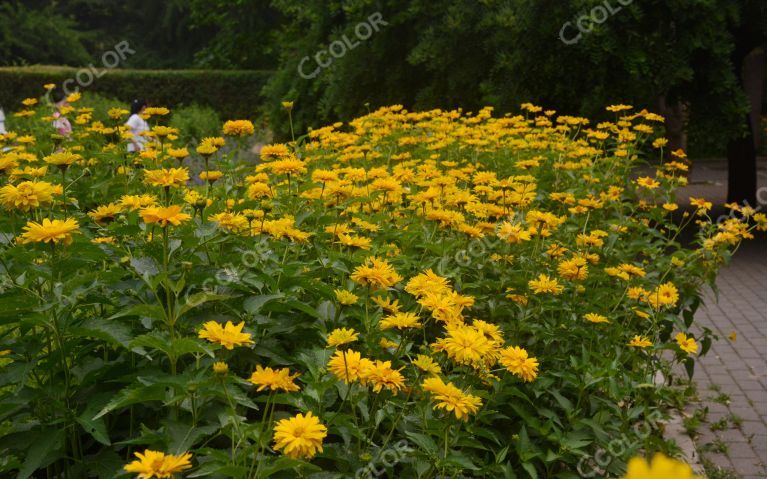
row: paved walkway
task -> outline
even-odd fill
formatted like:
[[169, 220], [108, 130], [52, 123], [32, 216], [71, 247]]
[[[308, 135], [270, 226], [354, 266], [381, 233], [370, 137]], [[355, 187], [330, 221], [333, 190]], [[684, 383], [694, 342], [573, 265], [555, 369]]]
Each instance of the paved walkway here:
[[[705, 415], [698, 414], [704, 420], [696, 441], [701, 456], [710, 461], [709, 468], [713, 465], [733, 472], [744, 479], [767, 478], [767, 241], [760, 240], [743, 245], [729, 266], [721, 271], [717, 281], [719, 300], [715, 300], [713, 293], [706, 294], [706, 304], [696, 315], [698, 326], [711, 328], [721, 339], [715, 342], [710, 352], [697, 363], [695, 377], [702, 402], [692, 407], [709, 413]], [[734, 341], [727, 337], [735, 331], [738, 338]]]
[[[743, 244], [729, 265], [721, 270], [717, 280], [718, 300], [712, 291], [706, 292], [706, 304], [697, 312], [696, 321], [699, 327], [710, 327], [721, 339], [715, 341], [709, 353], [697, 362], [695, 376], [701, 401], [692, 405], [688, 411], [693, 418], [687, 422], [698, 431], [695, 441], [711, 479], [741, 478], [746, 479], [767, 478], [767, 239], [761, 232], [756, 239]], [[719, 204], [723, 202], [726, 189], [726, 165], [721, 163], [696, 166], [691, 174], [691, 186], [682, 193], [692, 196], [703, 196]], [[766, 180], [765, 163], [760, 161], [759, 184], [764, 187]], [[734, 331], [737, 336], [735, 342], [728, 338]], [[762, 205], [763, 212], [767, 205]]]

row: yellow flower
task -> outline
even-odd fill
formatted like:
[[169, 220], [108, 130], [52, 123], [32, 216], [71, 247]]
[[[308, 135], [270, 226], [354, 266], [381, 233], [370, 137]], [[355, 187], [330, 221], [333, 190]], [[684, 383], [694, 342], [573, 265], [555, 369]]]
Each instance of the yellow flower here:
[[207, 181], [212, 184], [222, 177], [223, 177], [223, 172], [215, 170], [209, 171], [204, 171], [199, 174], [199, 178], [204, 181]]
[[156, 170], [145, 170], [144, 173], [146, 183], [153, 186], [164, 187], [181, 187], [185, 186], [189, 179], [189, 171], [185, 168], [164, 168]]
[[50, 155], [44, 157], [43, 160], [47, 163], [58, 167], [64, 169], [77, 161], [81, 160], [83, 158], [78, 154], [65, 151], [57, 152]]
[[164, 227], [170, 224], [177, 226], [191, 218], [190, 214], [182, 213], [182, 206], [176, 205], [172, 205], [167, 207], [156, 207], [152, 206], [145, 208], [140, 211], [140, 215], [145, 223], [149, 224], [153, 223], [157, 223]]
[[728, 337], [732, 342], [736, 342], [737, 340], [737, 333], [736, 331], [732, 331], [728, 336]]
[[696, 354], [698, 350], [698, 345], [693, 337], [689, 337], [684, 333], [680, 331], [675, 337], [677, 343], [681, 349], [685, 352], [689, 354]]
[[296, 175], [305, 173], [307, 170], [304, 162], [296, 158], [279, 159], [267, 164], [273, 173], [278, 174]]
[[100, 206], [88, 213], [88, 216], [92, 218], [96, 223], [107, 223], [113, 221], [118, 214], [123, 210], [121, 205], [113, 203], [108, 204]]
[[361, 353], [351, 350], [344, 350], [346, 351], [337, 350], [329, 362], [328, 368], [337, 378], [342, 380], [347, 383], [354, 381], [360, 378], [370, 363], [370, 360], [361, 357]]
[[198, 338], [206, 339], [211, 342], [219, 344], [231, 351], [235, 346], [248, 345], [253, 344], [250, 333], [241, 332], [245, 324], [244, 321], [235, 326], [231, 321], [227, 321], [226, 325], [222, 327], [217, 321], [209, 321], [204, 323], [203, 327], [198, 334]]
[[327, 428], [321, 424], [318, 418], [312, 415], [311, 411], [305, 415], [299, 414], [291, 418], [280, 420], [274, 428], [274, 450], [281, 451], [287, 456], [293, 458], [312, 458], [319, 452], [323, 451], [322, 443], [327, 434]]
[[584, 319], [585, 319], [590, 322], [595, 323], [609, 323], [609, 322], [608, 318], [602, 315], [595, 313], [588, 313], [584, 315]]
[[35, 242], [54, 243], [63, 242], [66, 246], [72, 242], [72, 233], [78, 230], [79, 226], [78, 222], [72, 218], [61, 220], [56, 219], [52, 220], [46, 218], [40, 223], [30, 221], [24, 228], [25, 232], [18, 238], [19, 243], [26, 244]]
[[382, 260], [375, 257], [369, 257], [364, 264], [356, 267], [351, 276], [352, 280], [363, 285], [370, 286], [374, 288], [389, 288], [403, 279], [386, 260]]
[[528, 352], [522, 348], [514, 346], [510, 346], [500, 351], [500, 358], [499, 362], [510, 372], [516, 375], [527, 382], [531, 382], [536, 379], [538, 372], [539, 364], [537, 359], [528, 357]]
[[168, 148], [167, 153], [170, 156], [178, 160], [182, 160], [187, 157], [189, 156], [189, 152], [187, 148]]
[[299, 386], [294, 383], [295, 378], [297, 378], [298, 374], [291, 375], [288, 368], [277, 369], [273, 369], [269, 367], [264, 368], [258, 364], [248, 381], [260, 387], [256, 391], [260, 392], [268, 388], [273, 391], [278, 390], [282, 390], [286, 392], [294, 392], [300, 390]]
[[585, 280], [588, 276], [588, 268], [586, 259], [579, 256], [568, 260], [561, 261], [558, 266], [558, 273], [563, 278], [573, 280]]
[[441, 368], [434, 359], [427, 355], [419, 354], [415, 360], [411, 362], [420, 370], [432, 375], [437, 375], [441, 373]]
[[434, 409], [443, 409], [449, 412], [453, 412], [458, 419], [468, 420], [469, 415], [477, 412], [482, 403], [481, 398], [470, 394], [466, 394], [451, 383], [445, 384], [440, 377], [432, 377], [424, 380], [422, 384], [423, 390], [429, 392], [437, 403]]
[[374, 392], [380, 392], [384, 387], [395, 393], [404, 387], [404, 378], [399, 370], [391, 369], [391, 361], [384, 361], [376, 360], [366, 364], [365, 368], [361, 371], [361, 383], [372, 386]]
[[52, 184], [46, 182], [26, 181], [15, 185], [6, 185], [0, 189], [0, 201], [6, 209], [17, 209], [23, 211], [27, 211], [47, 205], [53, 201], [54, 188]]
[[215, 374], [220, 375], [224, 375], [228, 374], [229, 368], [226, 362], [220, 361], [218, 361], [213, 364], [213, 369]]
[[126, 472], [138, 474], [138, 479], [150, 479], [154, 478], [163, 479], [171, 478], [176, 474], [192, 467], [190, 461], [191, 453], [184, 453], [177, 455], [166, 454], [162, 452], [146, 449], [143, 453], [135, 452], [134, 454], [138, 459], [124, 466]]
[[248, 120], [231, 120], [225, 122], [223, 126], [223, 134], [231, 136], [245, 136], [252, 135], [255, 130], [254, 126], [252, 122]]
[[472, 364], [477, 365], [482, 363], [486, 356], [493, 352], [493, 345], [482, 332], [473, 327], [464, 325], [459, 325], [448, 329], [446, 338], [439, 345], [439, 349], [444, 350], [451, 359], [461, 364]]
[[530, 280], [528, 283], [529, 287], [533, 290], [535, 294], [551, 293], [556, 295], [562, 292], [563, 288], [556, 279], [551, 279], [548, 275], [540, 274], [537, 280]]
[[402, 330], [408, 328], [421, 328], [420, 318], [416, 314], [407, 312], [400, 312], [388, 316], [381, 320], [379, 324], [381, 329], [384, 330], [395, 328]]
[[351, 305], [356, 303], [360, 299], [356, 295], [349, 291], [345, 290], [337, 289], [335, 293], [336, 298], [340, 304], [345, 305]]
[[370, 249], [371, 243], [372, 242], [370, 238], [360, 237], [362, 236], [351, 235], [340, 233], [342, 234], [338, 234], [338, 241], [335, 242], [345, 246], [354, 247], [366, 250]]
[[339, 328], [334, 330], [328, 335], [327, 342], [328, 347], [335, 347], [353, 342], [358, 340], [359, 334], [354, 329], [346, 328]]
[[262, 160], [267, 161], [280, 158], [285, 158], [291, 155], [289, 148], [284, 144], [274, 144], [263, 146], [260, 151], [260, 156]]
[[655, 309], [659, 309], [664, 306], [675, 306], [679, 298], [678, 290], [672, 282], [668, 282], [661, 285], [653, 292], [649, 294], [648, 299], [649, 304]]
[[626, 475], [621, 479], [703, 479], [702, 477], [694, 475], [692, 468], [687, 464], [677, 460], [669, 458], [664, 455], [659, 453], [654, 456], [651, 462], [648, 463], [644, 458], [638, 457], [633, 458], [629, 461]]
[[644, 348], [649, 347], [654, 344], [646, 338], [638, 335], [635, 335], [632, 339], [627, 345], [631, 347]]
[[218, 147], [208, 142], [202, 142], [196, 149], [197, 153], [206, 157], [212, 155], [218, 151]]
[[659, 187], [660, 185], [661, 184], [652, 178], [648, 177], [641, 177], [636, 180], [637, 185], [649, 189], [655, 189]]

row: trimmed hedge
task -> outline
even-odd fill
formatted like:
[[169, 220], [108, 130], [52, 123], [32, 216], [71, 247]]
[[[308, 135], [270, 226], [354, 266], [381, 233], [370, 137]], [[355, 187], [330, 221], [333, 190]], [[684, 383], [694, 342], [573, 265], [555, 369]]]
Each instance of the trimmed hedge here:
[[70, 79], [67, 85], [71, 92], [77, 85], [78, 76], [84, 86], [79, 89], [85, 92], [93, 92], [128, 103], [135, 98], [145, 98], [153, 106], [166, 106], [170, 108], [195, 104], [209, 106], [218, 111], [223, 119], [254, 119], [265, 98], [261, 94], [264, 85], [273, 73], [269, 71], [199, 70], [143, 70], [57, 67], [53, 66], [32, 66], [28, 67], [0, 67], [0, 104], [6, 111], [19, 110], [21, 100], [28, 97], [40, 97], [44, 92], [42, 85], [49, 83], [61, 84]]

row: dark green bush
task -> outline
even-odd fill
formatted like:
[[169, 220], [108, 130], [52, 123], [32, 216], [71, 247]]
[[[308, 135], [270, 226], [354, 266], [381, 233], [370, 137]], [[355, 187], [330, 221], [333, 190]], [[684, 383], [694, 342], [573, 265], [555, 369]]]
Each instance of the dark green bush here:
[[[272, 73], [267, 71], [179, 70], [138, 70], [116, 69], [106, 71], [95, 66], [95, 74], [104, 74], [96, 79], [93, 74], [80, 73], [80, 78], [88, 83], [93, 77], [91, 84], [81, 90], [87, 92], [95, 92], [127, 103], [134, 98], [145, 98], [153, 105], [174, 108], [196, 104], [213, 108], [225, 119], [254, 119], [264, 100], [261, 94], [261, 89]], [[82, 69], [46, 66], [0, 68], [0, 105], [8, 111], [19, 109], [21, 99], [29, 97], [41, 97], [45, 92], [42, 85], [49, 83], [60, 84], [69, 79], [75, 79]], [[77, 84], [73, 81], [68, 84], [72, 92]]]

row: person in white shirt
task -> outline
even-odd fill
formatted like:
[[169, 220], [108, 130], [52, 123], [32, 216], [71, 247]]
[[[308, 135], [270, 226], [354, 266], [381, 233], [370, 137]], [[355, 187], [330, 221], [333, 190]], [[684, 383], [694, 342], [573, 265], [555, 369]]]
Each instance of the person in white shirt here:
[[140, 99], [136, 99], [131, 102], [130, 116], [125, 124], [132, 135], [127, 146], [128, 152], [135, 153], [143, 150], [148, 139], [147, 137], [141, 134], [150, 130], [150, 128], [146, 120], [141, 116], [147, 106], [146, 100]]

